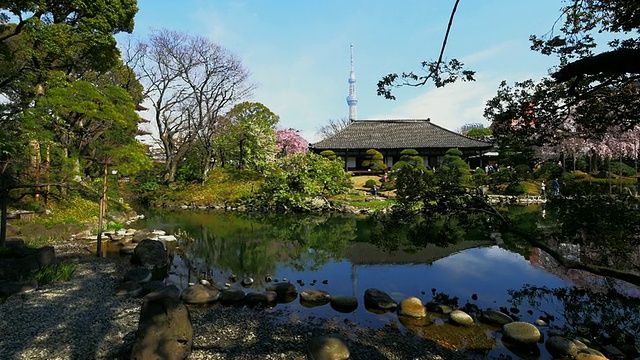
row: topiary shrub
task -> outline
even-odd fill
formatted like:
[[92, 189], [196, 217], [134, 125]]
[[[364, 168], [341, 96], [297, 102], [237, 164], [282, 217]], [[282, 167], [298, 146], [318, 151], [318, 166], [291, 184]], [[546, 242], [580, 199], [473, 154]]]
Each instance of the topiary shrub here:
[[366, 160], [363, 161], [362, 164], [363, 167], [368, 168], [374, 171], [386, 170], [388, 167], [384, 162], [382, 153], [374, 149], [370, 149], [366, 151]]
[[531, 169], [528, 165], [524, 164], [519, 164], [514, 169], [516, 173], [519, 177], [523, 179], [527, 179], [531, 178], [531, 173], [532, 173]]
[[336, 160], [337, 158], [337, 156], [334, 151], [330, 150], [325, 150], [321, 152], [320, 153], [321, 156], [330, 160]]
[[371, 179], [370, 179], [366, 181], [364, 185], [365, 187], [370, 188], [374, 186], [375, 185], [377, 185], [377, 182], [375, 180]]

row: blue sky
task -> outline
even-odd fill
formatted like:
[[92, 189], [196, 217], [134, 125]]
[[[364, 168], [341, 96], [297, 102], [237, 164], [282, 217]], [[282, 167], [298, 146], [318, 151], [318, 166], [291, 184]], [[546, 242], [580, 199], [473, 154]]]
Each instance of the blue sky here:
[[211, 0], [138, 0], [139, 11], [135, 20], [134, 39], [145, 39], [151, 29], [170, 29], [206, 37], [237, 55], [251, 74], [251, 81], [259, 85], [249, 100], [262, 103], [280, 116], [280, 127], [299, 129], [307, 141], [317, 141], [316, 130], [330, 120], [349, 116], [346, 100], [350, 67], [349, 46], [354, 43], [358, 119], [430, 119], [435, 123], [455, 131], [464, 124], [478, 122], [488, 125], [482, 115], [486, 101], [494, 96], [500, 82], [505, 79], [509, 84], [531, 78], [538, 79], [546, 75], [549, 68], [556, 64], [556, 60], [531, 51], [528, 39], [531, 34], [542, 35], [552, 30], [563, 2], [555, 0], [522, 1], [506, 0], [462, 0], [458, 8], [445, 55], [446, 59], [457, 58], [477, 73], [475, 82], [454, 84], [438, 89], [431, 85], [417, 88], [408, 87], [396, 90], [397, 101], [390, 101], [376, 95], [376, 84], [381, 77], [390, 72], [418, 71], [421, 60], [435, 60], [439, 53], [454, 0], [405, 0], [393, 1], [371, 0], [255, 0], [233, 1]]

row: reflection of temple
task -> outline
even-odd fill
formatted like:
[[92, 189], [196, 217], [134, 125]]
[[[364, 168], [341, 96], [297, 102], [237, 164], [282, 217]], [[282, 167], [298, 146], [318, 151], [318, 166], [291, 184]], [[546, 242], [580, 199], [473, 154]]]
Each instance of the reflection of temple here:
[[495, 243], [491, 241], [465, 241], [445, 247], [440, 247], [432, 244], [422, 247], [418, 251], [406, 252], [401, 250], [390, 252], [384, 250], [372, 244], [359, 242], [349, 244], [346, 249], [345, 258], [349, 260], [353, 265], [394, 264], [429, 264], [451, 255], [468, 249], [494, 245]]
[[375, 245], [365, 242], [348, 243], [345, 253], [345, 257], [351, 264], [351, 276], [353, 296], [357, 296], [357, 284], [358, 280], [357, 267], [361, 265], [396, 264], [431, 264], [437, 260], [442, 259], [459, 252], [469, 249], [494, 245], [495, 243], [491, 241], [465, 241], [445, 247], [441, 247], [431, 244], [420, 248], [420, 250], [408, 252], [402, 250], [392, 251], [387, 251]]

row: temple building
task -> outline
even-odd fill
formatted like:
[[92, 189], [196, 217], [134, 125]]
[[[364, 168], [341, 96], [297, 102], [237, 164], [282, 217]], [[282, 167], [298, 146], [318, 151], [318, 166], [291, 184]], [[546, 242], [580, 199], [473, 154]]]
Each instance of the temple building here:
[[317, 153], [327, 150], [331, 150], [345, 161], [346, 170], [350, 171], [367, 170], [361, 164], [366, 158], [366, 151], [373, 148], [383, 154], [385, 165], [390, 167], [399, 160], [401, 151], [407, 149], [415, 149], [429, 167], [437, 167], [442, 161], [447, 150], [457, 148], [463, 153], [462, 157], [468, 160], [472, 167], [483, 166], [484, 155], [489, 154], [494, 147], [493, 143], [483, 141], [468, 137], [446, 129], [433, 123], [428, 119], [357, 120], [356, 113], [357, 100], [355, 86], [355, 76], [353, 56], [353, 45], [351, 45], [351, 67], [349, 79], [349, 93], [347, 100], [350, 124], [345, 128], [329, 137], [310, 145], [310, 149]]

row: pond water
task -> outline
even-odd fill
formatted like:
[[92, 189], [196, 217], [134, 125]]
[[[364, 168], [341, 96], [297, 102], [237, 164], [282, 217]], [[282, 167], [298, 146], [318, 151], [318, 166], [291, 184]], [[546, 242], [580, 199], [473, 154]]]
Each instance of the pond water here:
[[[259, 291], [278, 280], [294, 283], [300, 292], [305, 289], [325, 290], [331, 294], [356, 296], [360, 304], [354, 312], [346, 313], [337, 312], [328, 305], [311, 308], [304, 307], [298, 300], [275, 306], [292, 317], [300, 315], [330, 318], [368, 328], [382, 328], [389, 325], [429, 337], [428, 332], [401, 324], [395, 313], [375, 314], [364, 308], [363, 297], [365, 290], [372, 288], [383, 290], [399, 302], [408, 296], [415, 296], [427, 303], [435, 298], [457, 300], [457, 306], [477, 307], [481, 309], [507, 309], [511, 315], [523, 321], [533, 322], [543, 316], [557, 326], [580, 326], [582, 311], [596, 311], [599, 317], [611, 317], [592, 308], [602, 299], [583, 298], [578, 304], [575, 296], [568, 300], [567, 291], [558, 296], [552, 289], [593, 290], [600, 293], [611, 288], [631, 296], [638, 296], [639, 290], [625, 283], [613, 282], [579, 271], [566, 271], [538, 249], [516, 247], [512, 249], [488, 240], [469, 239], [444, 248], [433, 245], [393, 251], [382, 249], [371, 243], [372, 220], [357, 216], [331, 215], [265, 215], [241, 213], [184, 211], [180, 212], [146, 214], [146, 219], [137, 223], [137, 228], [162, 229], [168, 233], [181, 235], [181, 248], [187, 253], [186, 258], [174, 257], [169, 279], [181, 288], [204, 278], [221, 285], [227, 283], [247, 291]], [[486, 358], [497, 358], [507, 355], [535, 359], [551, 358], [542, 345], [539, 354], [516, 355], [498, 343], [488, 347], [470, 344], [467, 338], [458, 346], [478, 349]], [[256, 281], [249, 288], [241, 287], [240, 281], [248, 275]], [[481, 330], [498, 338], [497, 328], [486, 327]], [[228, 279], [234, 276], [237, 280], [233, 282]], [[574, 301], [568, 307], [565, 301]]]

